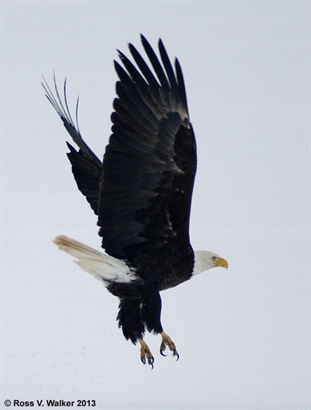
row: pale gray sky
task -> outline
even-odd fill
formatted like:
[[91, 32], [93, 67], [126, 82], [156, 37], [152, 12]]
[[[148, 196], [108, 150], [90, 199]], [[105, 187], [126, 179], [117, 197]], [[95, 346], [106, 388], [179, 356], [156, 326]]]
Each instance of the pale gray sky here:
[[[2, 1], [2, 249], [2, 353], [2, 400], [95, 399], [98, 409], [195, 408], [206, 409], [272, 409], [309, 408], [309, 310], [310, 306], [308, 254], [309, 70], [309, 1], [223, 2], [102, 2]], [[161, 36], [171, 58], [178, 57], [184, 72], [190, 113], [197, 139], [199, 163], [192, 208], [191, 238], [194, 248], [213, 250], [229, 260], [229, 271], [215, 269], [163, 294], [162, 323], [177, 345], [180, 361], [158, 355], [160, 338], [149, 334], [146, 339], [155, 355], [155, 369], [151, 371], [139, 362], [139, 349], [124, 339], [115, 321], [118, 301], [90, 276], [81, 271], [68, 256], [58, 251], [51, 241], [57, 234], [65, 234], [94, 247], [100, 246], [95, 217], [75, 185], [65, 153], [68, 136], [56, 114], [46, 100], [40, 82], [43, 74], [51, 85], [54, 69], [60, 86], [67, 76], [69, 102], [74, 114], [76, 96], [80, 97], [79, 122], [83, 137], [100, 157], [110, 135], [110, 117], [117, 78], [112, 65], [118, 48], [127, 54], [127, 43], [132, 42], [141, 50], [139, 33], [143, 33], [154, 47]]]

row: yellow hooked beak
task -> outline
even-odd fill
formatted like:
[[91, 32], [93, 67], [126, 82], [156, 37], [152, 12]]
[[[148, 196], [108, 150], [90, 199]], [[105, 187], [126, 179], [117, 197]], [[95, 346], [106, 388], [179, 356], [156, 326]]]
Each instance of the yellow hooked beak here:
[[222, 267], [226, 269], [227, 271], [228, 267], [228, 262], [224, 259], [220, 257], [218, 257], [214, 262], [215, 267]]

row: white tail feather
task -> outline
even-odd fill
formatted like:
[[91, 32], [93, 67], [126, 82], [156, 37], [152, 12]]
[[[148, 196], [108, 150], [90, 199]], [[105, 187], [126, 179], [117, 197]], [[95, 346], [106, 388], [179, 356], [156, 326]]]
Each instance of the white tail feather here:
[[55, 238], [54, 242], [60, 250], [65, 251], [76, 259], [75, 261], [83, 270], [92, 275], [97, 279], [106, 282], [110, 282], [129, 283], [136, 279], [134, 274], [129, 268], [124, 261], [113, 257], [98, 251], [79, 242], [62, 235]]

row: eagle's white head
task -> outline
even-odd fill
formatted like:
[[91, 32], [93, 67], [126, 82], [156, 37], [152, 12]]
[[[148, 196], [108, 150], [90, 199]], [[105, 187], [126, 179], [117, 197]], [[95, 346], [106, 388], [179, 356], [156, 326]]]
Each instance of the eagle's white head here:
[[195, 257], [194, 268], [192, 274], [193, 276], [215, 267], [222, 267], [226, 269], [228, 269], [228, 262], [215, 253], [207, 251], [195, 251]]

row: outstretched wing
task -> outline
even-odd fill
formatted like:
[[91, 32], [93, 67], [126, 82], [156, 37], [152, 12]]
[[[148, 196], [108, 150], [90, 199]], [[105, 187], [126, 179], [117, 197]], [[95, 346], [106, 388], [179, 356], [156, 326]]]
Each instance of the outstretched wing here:
[[114, 111], [111, 117], [113, 123], [111, 136], [103, 160], [104, 178], [100, 185], [99, 212], [98, 225], [100, 226], [99, 235], [103, 237], [102, 246], [108, 254], [118, 258], [132, 259], [137, 253], [168, 247], [173, 250], [176, 243], [180, 249], [185, 246], [185, 251], [189, 249], [189, 219], [192, 193], [196, 169], [196, 151], [194, 134], [189, 119], [184, 82], [179, 62], [175, 59], [175, 73], [161, 40], [159, 40], [160, 61], [146, 39], [141, 36], [143, 46], [148, 57], [153, 72], [133, 45], [128, 46], [138, 68], [121, 52], [119, 53], [124, 69], [115, 61], [115, 68], [120, 80], [116, 85], [118, 97], [114, 101]]
[[99, 194], [99, 185], [102, 178], [102, 163], [84, 141], [79, 130], [77, 117], [78, 107], [78, 100], [76, 107], [76, 126], [68, 108], [66, 93], [66, 80], [64, 83], [64, 104], [59, 94], [54, 76], [55, 98], [44, 78], [42, 84], [46, 93], [46, 96], [60, 117], [66, 129], [80, 150], [78, 151], [67, 142], [67, 145], [70, 151], [67, 155], [71, 163], [73, 172], [78, 188], [86, 198], [96, 215], [98, 214]]
[[189, 250], [189, 220], [192, 194], [196, 168], [196, 151], [194, 134], [189, 119], [183, 75], [178, 60], [175, 60], [175, 73], [161, 40], [159, 40], [160, 61], [146, 39], [141, 35], [143, 45], [154, 73], [133, 45], [128, 46], [136, 64], [137, 69], [123, 53], [119, 53], [124, 69], [115, 61], [115, 67], [120, 80], [116, 85], [118, 97], [114, 101], [114, 111], [111, 117], [113, 124], [111, 137], [104, 156], [104, 165], [84, 142], [80, 132], [77, 119], [75, 124], [68, 109], [65, 81], [63, 104], [54, 79], [56, 98], [45, 81], [43, 85], [48, 99], [62, 120], [65, 127], [75, 143], [79, 147], [78, 151], [68, 143], [69, 151], [68, 156], [77, 185], [90, 204], [94, 212], [98, 215], [99, 235], [103, 237], [102, 246], [108, 254], [118, 258], [132, 259], [139, 251], [159, 250], [164, 247], [173, 251], [177, 242], [179, 251], [184, 247], [186, 254]]

